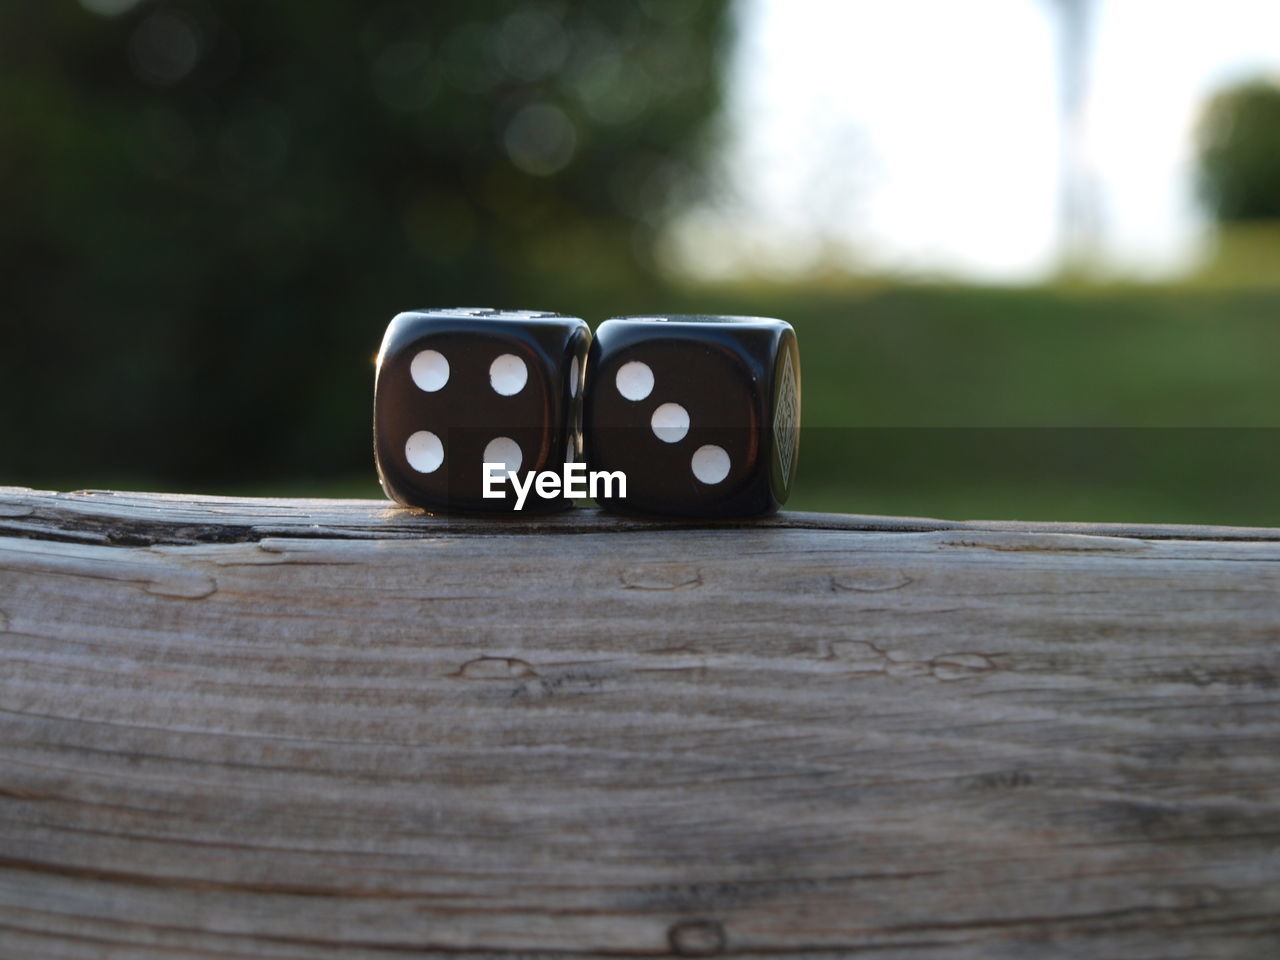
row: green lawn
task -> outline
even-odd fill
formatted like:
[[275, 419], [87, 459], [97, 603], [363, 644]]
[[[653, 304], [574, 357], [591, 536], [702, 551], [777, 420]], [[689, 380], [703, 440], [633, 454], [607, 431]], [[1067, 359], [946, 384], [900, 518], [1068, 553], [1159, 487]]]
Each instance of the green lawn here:
[[1072, 519], [1280, 524], [1280, 374], [1280, 291], [1193, 288], [1049, 289], [1017, 290], [923, 287], [822, 295], [762, 297], [745, 307], [785, 316], [797, 327], [803, 351], [805, 432], [795, 508], [974, 518]]
[[[847, 284], [827, 291], [781, 287], [688, 290], [625, 302], [584, 297], [561, 304], [595, 321], [612, 312], [720, 311], [774, 315], [790, 320], [798, 331], [802, 352], [804, 437], [792, 508], [949, 517], [1188, 522], [1280, 525], [1280, 375], [1280, 289], [1192, 286], [1091, 288], [861, 287]], [[237, 487], [226, 492], [380, 497], [371, 466], [367, 475], [353, 478], [314, 477]]]

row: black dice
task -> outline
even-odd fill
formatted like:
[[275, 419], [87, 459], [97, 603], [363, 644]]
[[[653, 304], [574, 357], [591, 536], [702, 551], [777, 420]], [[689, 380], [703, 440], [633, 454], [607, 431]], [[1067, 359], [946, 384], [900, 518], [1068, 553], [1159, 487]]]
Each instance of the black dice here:
[[749, 516], [770, 513], [787, 499], [796, 470], [800, 414], [800, 368], [796, 337], [789, 323], [770, 318], [673, 315], [662, 317], [618, 317], [600, 324], [590, 350], [584, 412], [584, 437], [587, 466], [592, 471], [622, 471], [626, 478], [626, 497], [599, 497], [603, 507], [654, 514], [712, 517]]
[[[545, 312], [460, 308], [410, 311], [397, 315], [388, 327], [378, 356], [374, 405], [374, 447], [379, 478], [387, 495], [400, 503], [453, 513], [515, 510], [518, 501], [511, 482], [487, 483], [483, 463], [501, 463], [522, 477], [530, 471], [562, 471], [564, 463], [581, 459], [581, 421], [583, 381], [591, 332], [582, 319]], [[532, 488], [520, 506], [524, 511], [561, 509], [572, 504], [562, 496], [542, 497]], [[490, 493], [501, 491], [501, 498], [485, 497], [486, 485]]]

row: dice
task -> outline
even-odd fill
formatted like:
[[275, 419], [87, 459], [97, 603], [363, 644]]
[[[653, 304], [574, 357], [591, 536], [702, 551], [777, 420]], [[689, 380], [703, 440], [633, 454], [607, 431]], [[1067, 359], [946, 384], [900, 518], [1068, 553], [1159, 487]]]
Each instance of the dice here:
[[787, 498], [795, 475], [800, 421], [800, 372], [797, 342], [792, 326], [781, 320], [754, 317], [673, 315], [661, 317], [617, 317], [600, 324], [590, 348], [584, 410], [584, 434], [587, 467], [592, 471], [622, 471], [626, 477], [626, 496], [600, 497], [601, 506], [622, 511], [680, 516], [733, 517], [773, 513]]
[[[400, 503], [444, 512], [491, 512], [515, 510], [517, 500], [512, 483], [486, 483], [484, 463], [499, 463], [522, 476], [531, 471], [562, 471], [564, 463], [581, 459], [582, 387], [591, 332], [583, 319], [539, 311], [497, 311], [485, 308], [412, 310], [398, 315], [389, 323], [378, 355], [374, 399], [374, 451], [379, 478], [386, 495]], [[532, 488], [519, 507], [526, 511], [548, 511], [572, 506], [562, 495], [542, 496]], [[485, 497], [486, 486], [500, 497]]]

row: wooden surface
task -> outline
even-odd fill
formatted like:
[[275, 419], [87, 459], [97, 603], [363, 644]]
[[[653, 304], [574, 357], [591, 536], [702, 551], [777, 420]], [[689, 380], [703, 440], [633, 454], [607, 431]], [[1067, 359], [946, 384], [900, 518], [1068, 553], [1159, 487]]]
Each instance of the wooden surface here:
[[538, 521], [441, 520], [375, 502], [242, 500], [0, 489], [0, 958], [63, 958], [759, 955], [954, 958], [1273, 958], [1280, 955], [1280, 530], [999, 523], [786, 514], [758, 524], [642, 523], [582, 511]]

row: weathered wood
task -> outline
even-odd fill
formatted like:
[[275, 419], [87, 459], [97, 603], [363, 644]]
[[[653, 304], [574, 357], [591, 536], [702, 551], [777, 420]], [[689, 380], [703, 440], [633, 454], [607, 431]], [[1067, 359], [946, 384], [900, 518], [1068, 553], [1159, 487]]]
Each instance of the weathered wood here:
[[0, 490], [0, 957], [358, 957], [474, 955], [866, 954], [926, 958], [1262, 958], [1280, 953], [1280, 530], [972, 523], [788, 514], [756, 524], [642, 523], [584, 512], [528, 522], [436, 519], [374, 502], [245, 500]]

